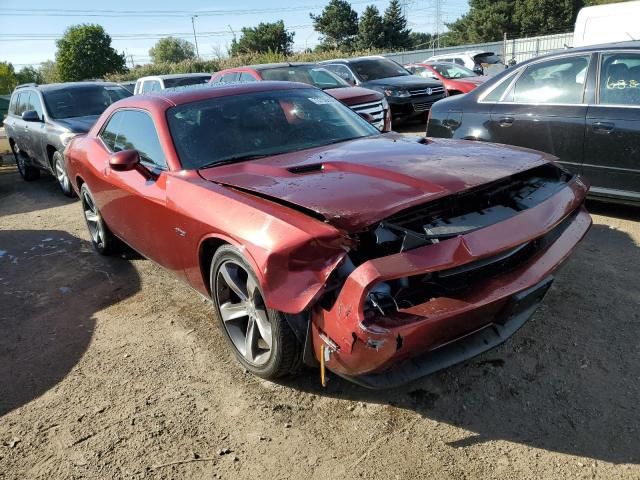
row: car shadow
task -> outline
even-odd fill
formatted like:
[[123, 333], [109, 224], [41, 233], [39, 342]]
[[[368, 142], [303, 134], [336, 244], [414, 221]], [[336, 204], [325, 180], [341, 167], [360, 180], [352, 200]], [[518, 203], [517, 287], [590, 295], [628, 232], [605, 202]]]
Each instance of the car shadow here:
[[0, 217], [31, 212], [70, 204], [76, 202], [78, 198], [69, 198], [63, 195], [56, 180], [52, 175], [42, 172], [39, 179], [29, 182], [24, 181], [20, 176], [14, 163], [7, 165], [8, 157], [4, 156], [5, 164], [0, 167]]
[[97, 312], [132, 295], [140, 289], [140, 279], [132, 264], [117, 258], [101, 257], [95, 253], [90, 243], [63, 231], [53, 230], [0, 230], [0, 288], [2, 305], [0, 310], [0, 412], [1, 416], [25, 404], [47, 392], [69, 375], [89, 347], [95, 329]]
[[569, 261], [557, 275], [557, 279], [536, 315], [505, 344], [474, 359], [397, 389], [382, 391], [366, 390], [332, 375], [327, 389], [320, 388], [317, 372], [282, 382], [287, 386], [320, 395], [343, 399], [385, 404], [413, 411], [425, 418], [447, 423], [475, 433], [450, 445], [460, 447], [499, 439], [511, 441], [542, 449], [617, 463], [640, 463], [638, 443], [640, 411], [637, 407], [640, 390], [638, 367], [640, 361], [640, 325], [640, 248], [626, 233], [601, 225], [595, 225]]

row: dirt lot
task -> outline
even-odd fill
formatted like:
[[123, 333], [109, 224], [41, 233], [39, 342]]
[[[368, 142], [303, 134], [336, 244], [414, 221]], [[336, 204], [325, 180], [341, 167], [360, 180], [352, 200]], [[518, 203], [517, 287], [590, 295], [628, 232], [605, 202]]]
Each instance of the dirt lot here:
[[50, 176], [29, 184], [21, 181], [13, 167], [0, 167], [0, 479], [150, 478], [409, 479], [640, 478], [640, 213], [636, 210], [591, 205], [596, 223], [585, 241], [561, 273], [537, 315], [505, 345], [473, 360], [394, 391], [371, 392], [332, 377], [327, 389], [321, 389], [316, 370], [274, 385], [243, 372], [231, 357], [210, 314], [210, 306], [188, 288], [150, 262], [133, 255], [101, 259], [90, 246], [78, 203], [62, 197]]

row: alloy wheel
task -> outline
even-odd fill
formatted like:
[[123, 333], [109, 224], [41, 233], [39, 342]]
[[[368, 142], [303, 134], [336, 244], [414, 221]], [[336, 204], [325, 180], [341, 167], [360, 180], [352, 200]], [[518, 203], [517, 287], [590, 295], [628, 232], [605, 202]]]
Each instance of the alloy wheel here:
[[[60, 158], [55, 158], [55, 171], [56, 177], [60, 186], [64, 192], [70, 191], [69, 179], [63, 166]], [[57, 154], [56, 157], [60, 157]]]
[[97, 208], [91, 196], [85, 189], [82, 193], [82, 202], [85, 219], [93, 242], [99, 246], [103, 246], [105, 237], [103, 228], [98, 209]]
[[216, 283], [216, 292], [220, 315], [225, 329], [234, 346], [247, 362], [253, 365], [259, 366], [267, 363], [272, 353], [273, 338], [272, 327], [266, 307], [259, 288], [256, 282], [243, 266], [229, 259], [218, 268]]

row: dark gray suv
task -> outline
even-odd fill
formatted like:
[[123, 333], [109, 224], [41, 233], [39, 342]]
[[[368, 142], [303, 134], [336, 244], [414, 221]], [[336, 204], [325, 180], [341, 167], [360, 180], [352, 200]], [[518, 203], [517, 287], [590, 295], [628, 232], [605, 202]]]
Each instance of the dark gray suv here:
[[103, 111], [113, 102], [132, 95], [126, 89], [116, 84], [103, 82], [78, 82], [46, 85], [27, 84], [16, 87], [11, 97], [7, 118], [4, 121], [5, 130], [20, 173], [24, 180], [29, 181], [37, 179], [41, 170], [51, 172], [57, 179], [64, 194], [68, 196], [74, 196], [67, 176], [63, 159], [64, 148], [75, 135], [88, 132]]

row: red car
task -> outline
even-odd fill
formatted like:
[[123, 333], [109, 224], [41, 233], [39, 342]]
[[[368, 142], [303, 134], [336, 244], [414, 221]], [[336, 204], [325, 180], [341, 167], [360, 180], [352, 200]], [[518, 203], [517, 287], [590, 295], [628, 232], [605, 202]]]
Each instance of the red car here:
[[406, 382], [472, 357], [504, 341], [530, 317], [548, 289], [555, 273], [586, 233], [592, 221], [583, 204], [588, 188], [581, 179], [559, 168], [548, 155], [526, 149], [473, 142], [404, 137], [394, 133], [383, 134], [337, 100], [316, 88], [285, 82], [255, 82], [129, 97], [109, 107], [88, 134], [74, 138], [65, 153], [68, 174], [81, 201], [93, 245], [102, 255], [114, 251], [118, 239], [173, 272], [210, 301], [232, 350], [245, 368], [262, 377], [273, 378], [295, 371], [302, 363], [314, 364], [368, 387], [386, 387]]
[[290, 63], [265, 64], [226, 69], [213, 74], [210, 83], [250, 82], [257, 81], [287, 81], [300, 82], [320, 88], [358, 113], [371, 115], [369, 122], [385, 133], [391, 131], [392, 118], [388, 104], [383, 94], [373, 90], [353, 86], [341, 78], [320, 65], [309, 63], [299, 63]]
[[479, 76], [474, 72], [467, 68], [454, 63], [444, 62], [431, 62], [429, 63], [422, 63], [405, 65], [405, 68], [415, 75], [421, 76], [425, 78], [431, 78], [442, 81], [446, 88], [449, 96], [467, 93], [471, 91], [491, 77]]

